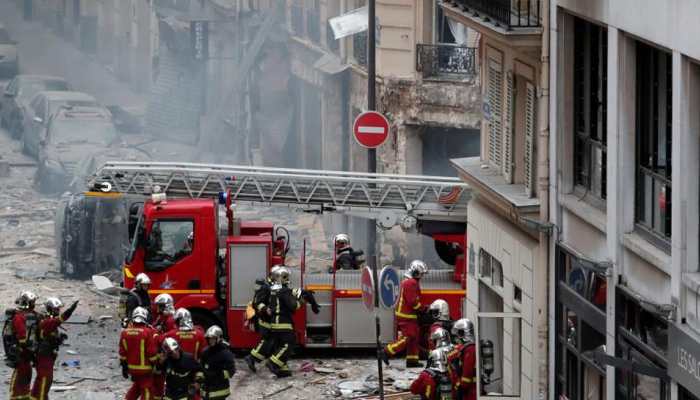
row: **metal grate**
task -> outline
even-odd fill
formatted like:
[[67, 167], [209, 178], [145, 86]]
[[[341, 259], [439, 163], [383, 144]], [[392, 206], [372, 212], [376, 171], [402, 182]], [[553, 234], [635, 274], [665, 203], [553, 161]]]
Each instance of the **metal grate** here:
[[509, 30], [515, 28], [532, 28], [541, 26], [540, 13], [542, 0], [451, 0], [464, 10], [472, 13], [488, 22], [493, 22], [496, 26], [501, 26]]
[[416, 70], [422, 73], [423, 78], [447, 77], [468, 78], [476, 75], [476, 48], [449, 44], [417, 44], [416, 53]]

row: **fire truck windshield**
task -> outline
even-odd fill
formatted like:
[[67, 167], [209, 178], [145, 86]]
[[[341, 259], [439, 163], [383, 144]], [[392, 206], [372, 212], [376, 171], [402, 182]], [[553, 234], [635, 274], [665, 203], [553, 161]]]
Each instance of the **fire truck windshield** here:
[[146, 243], [146, 267], [158, 269], [166, 268], [185, 256], [189, 255], [192, 251], [194, 243], [194, 222], [191, 220], [155, 220], [152, 225], [151, 230]]

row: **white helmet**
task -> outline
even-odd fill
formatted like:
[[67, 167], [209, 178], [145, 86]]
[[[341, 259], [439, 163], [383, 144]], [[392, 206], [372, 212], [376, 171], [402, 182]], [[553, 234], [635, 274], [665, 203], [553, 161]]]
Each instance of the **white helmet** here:
[[438, 348], [451, 345], [449, 333], [444, 328], [438, 328], [430, 335], [430, 339], [434, 346], [434, 348]]
[[51, 297], [47, 298], [44, 304], [46, 310], [48, 314], [54, 316], [58, 315], [63, 304], [59, 298], [54, 297]]
[[193, 323], [190, 311], [184, 308], [178, 308], [174, 315], [174, 319], [179, 328], [183, 330], [193, 330]]
[[270, 278], [274, 281], [276, 281], [278, 279], [280, 268], [284, 267], [282, 266], [284, 265], [275, 265], [271, 268], [270, 273]]
[[212, 338], [216, 340], [216, 343], [220, 343], [223, 339], [223, 331], [220, 327], [216, 325], [212, 325], [212, 326], [208, 328], [205, 334], [205, 338], [207, 339], [211, 339]]
[[341, 233], [334, 236], [334, 242], [336, 246], [341, 245], [347, 246], [350, 245], [350, 236], [344, 233]]
[[180, 349], [180, 347], [176, 339], [175, 339], [171, 337], [168, 337], [164, 339], [162, 346], [163, 351], [167, 354], [167, 353], [171, 353], [176, 351]]
[[449, 305], [444, 299], [438, 299], [430, 304], [429, 308], [429, 312], [434, 319], [440, 321], [449, 321], [450, 316], [449, 315]]
[[148, 314], [149, 314], [147, 309], [143, 307], [137, 307], [133, 310], [132, 315], [132, 321], [136, 323], [138, 323], [145, 324], [148, 320]]
[[452, 327], [452, 335], [457, 338], [464, 343], [469, 344], [475, 342], [474, 333], [474, 326], [472, 322], [466, 318], [456, 320]]
[[37, 299], [37, 295], [32, 292], [33, 291], [25, 290], [21, 292], [15, 302], [20, 309], [30, 309], [34, 307]]
[[431, 351], [429, 355], [429, 368], [442, 373], [447, 372], [448, 368], [447, 367], [447, 351], [443, 348], [438, 348]]
[[170, 294], [165, 293], [161, 293], [154, 299], [154, 303], [155, 303], [157, 307], [159, 312], [164, 313], [168, 313], [172, 314], [175, 311], [174, 306], [174, 300]]
[[275, 282], [281, 285], [287, 285], [290, 281], [291, 272], [290, 271], [286, 266], [279, 266], [275, 276]]
[[151, 279], [144, 273], [139, 273], [135, 278], [135, 283], [138, 288], [142, 285], [150, 285], [151, 283]]
[[411, 262], [405, 274], [404, 275], [408, 278], [414, 278], [419, 279], [423, 276], [428, 273], [428, 268], [426, 264], [421, 260], [416, 259]]

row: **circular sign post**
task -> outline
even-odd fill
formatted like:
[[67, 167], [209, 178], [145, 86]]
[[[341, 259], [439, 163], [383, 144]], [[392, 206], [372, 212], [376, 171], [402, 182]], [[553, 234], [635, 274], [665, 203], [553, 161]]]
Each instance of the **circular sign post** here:
[[378, 279], [379, 285], [379, 300], [382, 307], [386, 309], [392, 309], [398, 300], [400, 289], [400, 280], [398, 272], [391, 266], [385, 266], [381, 271]]
[[389, 133], [389, 122], [382, 114], [375, 111], [366, 111], [358, 116], [355, 120], [353, 126], [353, 131], [355, 139], [361, 146], [372, 149], [381, 146], [386, 140]]
[[363, 269], [361, 277], [361, 291], [362, 295], [363, 303], [366, 309], [370, 312], [374, 310], [374, 282], [371, 268], [366, 265]]

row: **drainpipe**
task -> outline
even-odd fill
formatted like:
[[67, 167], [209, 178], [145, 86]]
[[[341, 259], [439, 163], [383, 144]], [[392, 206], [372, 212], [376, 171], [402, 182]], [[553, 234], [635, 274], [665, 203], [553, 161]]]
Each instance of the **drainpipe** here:
[[[538, 105], [538, 129], [537, 176], [538, 194], [540, 205], [540, 222], [545, 223], [549, 222], [549, 103], [549, 76], [550, 72], [549, 57], [550, 46], [549, 42], [550, 36], [549, 32], [550, 10], [549, 0], [540, 1], [541, 7], [542, 34], [541, 43], [541, 60]], [[538, 258], [540, 266], [537, 279], [545, 285], [540, 292], [541, 296], [536, 302], [539, 312], [535, 314], [537, 319], [537, 326], [538, 349], [546, 349], [546, 351], [541, 351], [538, 357], [538, 393], [536, 398], [543, 399], [550, 399], [549, 374], [549, 352], [553, 350], [549, 348], [549, 311], [549, 282], [548, 275], [552, 270], [549, 265], [550, 253], [550, 233], [540, 232], [539, 237]]]

